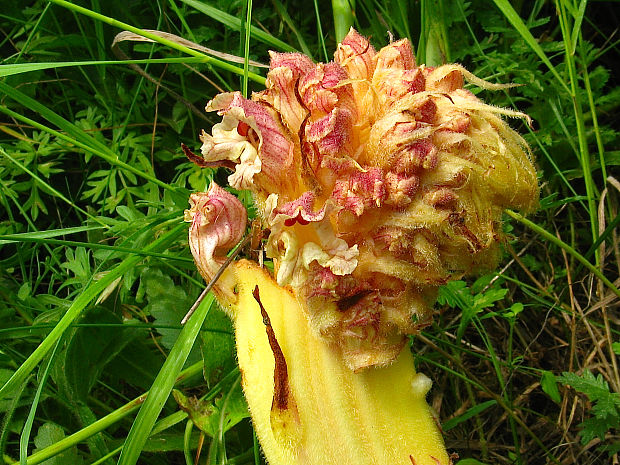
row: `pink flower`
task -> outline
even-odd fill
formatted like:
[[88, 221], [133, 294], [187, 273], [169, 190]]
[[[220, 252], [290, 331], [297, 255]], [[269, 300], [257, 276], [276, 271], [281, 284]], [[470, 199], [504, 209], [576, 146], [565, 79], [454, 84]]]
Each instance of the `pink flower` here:
[[[195, 193], [190, 196], [190, 209], [185, 211], [185, 221], [191, 222], [189, 233], [189, 245], [198, 269], [206, 282], [211, 281], [225, 261], [228, 252], [242, 240], [245, 231], [247, 220], [247, 212], [239, 200], [213, 182], [207, 192]], [[234, 301], [234, 295], [232, 289], [234, 282], [224, 274], [213, 288], [219, 296], [223, 296], [230, 301]]]
[[203, 131], [201, 138], [203, 144], [201, 150], [205, 160], [210, 162], [228, 160], [236, 163], [235, 172], [228, 178], [232, 186], [239, 189], [252, 187], [254, 183], [254, 176], [258, 174], [265, 188], [275, 188], [287, 182], [286, 170], [291, 168], [293, 160], [293, 145], [267, 108], [255, 102], [243, 98], [239, 92], [217, 95], [206, 107], [206, 111], [216, 111], [225, 117], [222, 122], [214, 126], [212, 136]]
[[[539, 196], [536, 175], [526, 144], [498, 115], [524, 116], [516, 112], [486, 105], [463, 87], [465, 79], [484, 88], [497, 88], [454, 64], [432, 68], [416, 63], [410, 43], [404, 38], [376, 51], [368, 40], [352, 29], [336, 50], [333, 62], [316, 64], [302, 54], [273, 52], [265, 90], [245, 99], [238, 93], [222, 93], [206, 106], [224, 117], [209, 133], [202, 133], [204, 163], [234, 169], [228, 180], [232, 187], [252, 190], [265, 228], [271, 231], [266, 247], [267, 256], [273, 259], [275, 277], [280, 285], [290, 285], [305, 303], [304, 308], [319, 333], [337, 344], [350, 367], [357, 369], [390, 362], [409, 335], [420, 328], [412, 321], [427, 322], [437, 286], [478, 269], [492, 267], [498, 255], [503, 208], [533, 209]], [[228, 236], [215, 227], [200, 252], [211, 251], [213, 258], [198, 266], [210, 272], [218, 264], [217, 249], [211, 242]]]

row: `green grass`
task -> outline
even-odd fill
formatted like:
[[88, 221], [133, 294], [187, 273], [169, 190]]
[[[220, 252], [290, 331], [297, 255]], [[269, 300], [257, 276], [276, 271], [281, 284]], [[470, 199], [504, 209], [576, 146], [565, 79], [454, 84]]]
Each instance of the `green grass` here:
[[[263, 461], [240, 393], [231, 324], [209, 295], [185, 327], [178, 324], [204, 287], [188, 251], [183, 213], [190, 192], [206, 189], [212, 179], [225, 183], [225, 170], [200, 169], [185, 160], [179, 144], [197, 147], [199, 130], [216, 124], [218, 116], [201, 111], [207, 101], [222, 90], [261, 91], [266, 69], [252, 66], [251, 60], [268, 63], [268, 50], [303, 52], [318, 60], [329, 59], [338, 41], [352, 24], [379, 48], [389, 42], [388, 32], [412, 40], [418, 61], [434, 65], [450, 59], [490, 82], [521, 84], [507, 91], [482, 93], [485, 101], [529, 114], [535, 120], [534, 129], [516, 120], [510, 123], [525, 136], [536, 157], [542, 189], [540, 211], [528, 217], [506, 211], [504, 258], [497, 272], [442, 287], [434, 324], [413, 340], [418, 368], [435, 380], [429, 399], [444, 426], [447, 448], [460, 454], [462, 464], [610, 464], [620, 450], [619, 354], [620, 350], [618, 212], [620, 151], [617, 110], [620, 101], [618, 15], [614, 2], [556, 1], [423, 1], [379, 0], [287, 2], [163, 0], [138, 2], [52, 1], [8, 2], [0, 12], [0, 290], [0, 451], [3, 463], [52, 464], [192, 464], [199, 448], [202, 464], [257, 464]], [[216, 429], [198, 429], [171, 395], [173, 388], [214, 408], [219, 416]], [[149, 32], [157, 29], [242, 59], [236, 64]], [[155, 41], [116, 44], [130, 60], [121, 60], [111, 48], [115, 35], [126, 29]]]

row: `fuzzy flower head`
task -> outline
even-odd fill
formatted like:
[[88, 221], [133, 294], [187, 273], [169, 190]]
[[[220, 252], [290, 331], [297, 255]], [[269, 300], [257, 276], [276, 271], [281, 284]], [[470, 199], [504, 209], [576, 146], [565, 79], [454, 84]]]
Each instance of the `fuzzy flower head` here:
[[314, 63], [306, 56], [293, 53], [272, 53], [266, 89], [245, 100], [239, 93], [220, 94], [207, 104], [207, 111], [217, 111], [224, 119], [201, 137], [204, 162], [233, 168], [228, 181], [233, 187], [252, 190], [265, 227], [271, 231], [265, 251], [275, 264], [275, 277], [281, 286], [292, 286], [316, 332], [336, 345], [352, 370], [390, 363], [405, 345], [406, 337], [429, 323], [437, 288], [451, 279], [496, 266], [501, 230], [500, 218], [505, 207], [531, 211], [539, 201], [536, 173], [526, 144], [500, 117], [525, 115], [487, 105], [463, 87], [464, 81], [492, 88], [456, 64], [434, 68], [416, 64], [410, 42], [402, 39], [376, 51], [367, 40], [352, 29], [336, 50], [333, 63]]

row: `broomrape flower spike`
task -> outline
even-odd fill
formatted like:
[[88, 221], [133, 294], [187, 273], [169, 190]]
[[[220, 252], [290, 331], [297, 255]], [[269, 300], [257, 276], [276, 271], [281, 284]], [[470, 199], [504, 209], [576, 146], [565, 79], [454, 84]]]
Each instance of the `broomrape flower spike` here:
[[[237, 349], [244, 389], [259, 439], [269, 464], [449, 464], [450, 460], [425, 399], [432, 381], [414, 371], [410, 352], [403, 349], [409, 336], [429, 324], [438, 287], [450, 280], [497, 266], [502, 212], [506, 208], [533, 211], [539, 199], [536, 174], [527, 144], [501, 119], [501, 115], [527, 117], [520, 113], [487, 105], [463, 88], [464, 80], [489, 89], [507, 87], [483, 82], [456, 64], [434, 68], [416, 64], [409, 41], [400, 39], [376, 52], [367, 39], [352, 29], [336, 50], [333, 63], [315, 63], [301, 53], [272, 53], [266, 88], [248, 100], [236, 92], [220, 94], [207, 104], [207, 111], [217, 111], [223, 118], [210, 133], [202, 131], [202, 158], [185, 148], [189, 158], [203, 166], [224, 166], [231, 169], [230, 186], [252, 190], [264, 229], [270, 231], [264, 250], [274, 264], [273, 276], [252, 261], [234, 261], [214, 287], [217, 297], [235, 322]], [[207, 193], [193, 195], [186, 219], [191, 220], [190, 245], [200, 272], [209, 282], [231, 248], [241, 239], [248, 218], [237, 198], [213, 184]]]

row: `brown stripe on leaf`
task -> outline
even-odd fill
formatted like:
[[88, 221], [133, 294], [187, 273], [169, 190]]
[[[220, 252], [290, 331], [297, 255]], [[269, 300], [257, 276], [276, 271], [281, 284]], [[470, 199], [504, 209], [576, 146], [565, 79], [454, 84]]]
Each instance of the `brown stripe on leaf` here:
[[273, 353], [275, 362], [274, 373], [274, 395], [272, 403], [272, 411], [274, 407], [283, 410], [288, 409], [289, 397], [289, 392], [288, 373], [286, 361], [283, 353], [276, 338], [275, 334], [271, 325], [270, 319], [260, 299], [258, 284], [256, 285], [253, 292], [253, 296], [259, 305], [265, 326], [269, 344]]

